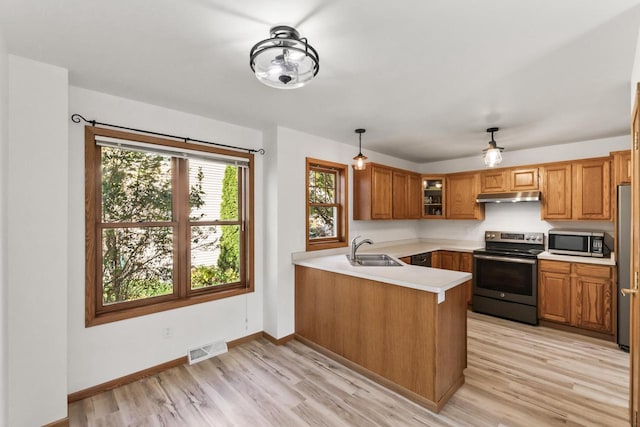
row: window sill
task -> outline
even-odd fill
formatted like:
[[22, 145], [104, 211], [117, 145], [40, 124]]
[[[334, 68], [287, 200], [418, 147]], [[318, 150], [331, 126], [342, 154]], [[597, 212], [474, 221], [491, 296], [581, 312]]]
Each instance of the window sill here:
[[141, 316], [202, 303], [253, 292], [253, 287], [250, 288], [232, 289], [223, 291], [192, 296], [188, 298], [168, 301], [117, 311], [101, 313], [91, 316], [86, 312], [85, 327], [90, 327]]
[[330, 249], [344, 247], [348, 247], [348, 242], [344, 241], [331, 241], [329, 242], [323, 242], [313, 243], [307, 242], [306, 247], [306, 251], [313, 251], [326, 249]]

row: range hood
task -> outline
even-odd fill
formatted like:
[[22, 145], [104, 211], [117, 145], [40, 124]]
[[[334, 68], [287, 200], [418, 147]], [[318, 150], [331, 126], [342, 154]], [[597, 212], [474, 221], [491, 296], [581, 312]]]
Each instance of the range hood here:
[[478, 194], [476, 201], [478, 203], [485, 203], [518, 202], [541, 201], [541, 191], [527, 191], [525, 192], [518, 192], [496, 193], [484, 193]]

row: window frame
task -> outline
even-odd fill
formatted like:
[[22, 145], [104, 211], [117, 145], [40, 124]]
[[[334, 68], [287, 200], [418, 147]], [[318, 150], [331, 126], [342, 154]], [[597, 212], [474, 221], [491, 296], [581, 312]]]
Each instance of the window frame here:
[[[254, 154], [197, 144], [193, 144], [135, 133], [90, 126], [85, 126], [85, 327], [92, 326], [248, 293], [254, 292]], [[189, 207], [182, 190], [177, 185], [179, 180], [186, 180], [188, 189], [188, 173], [186, 160], [172, 157], [172, 217], [170, 221], [129, 223], [103, 223], [101, 217], [102, 201], [101, 150], [96, 141], [96, 135], [167, 147], [244, 158], [249, 162], [248, 168], [238, 175], [239, 213], [244, 207], [244, 217], [234, 221], [219, 220], [211, 221], [191, 221], [189, 217]], [[140, 228], [152, 226], [170, 226], [174, 228], [173, 256], [174, 260], [173, 293], [159, 296], [123, 302], [105, 306], [102, 300], [102, 230], [108, 228], [122, 228], [128, 225]], [[241, 242], [240, 265], [240, 282], [219, 285], [208, 288], [191, 289], [189, 269], [190, 261], [190, 227], [194, 225], [239, 225]]]
[[[306, 246], [306, 251], [311, 251], [349, 246], [347, 240], [348, 232], [348, 165], [334, 162], [307, 157], [306, 159], [305, 194], [305, 225], [306, 232], [305, 236]], [[337, 215], [338, 221], [336, 228], [337, 237], [333, 238], [310, 239], [309, 232], [309, 211], [311, 206], [337, 206], [338, 211]], [[336, 181], [335, 197], [336, 203], [330, 204], [320, 204], [310, 203], [309, 198], [309, 175], [312, 170], [325, 171], [330, 170], [336, 172]]]

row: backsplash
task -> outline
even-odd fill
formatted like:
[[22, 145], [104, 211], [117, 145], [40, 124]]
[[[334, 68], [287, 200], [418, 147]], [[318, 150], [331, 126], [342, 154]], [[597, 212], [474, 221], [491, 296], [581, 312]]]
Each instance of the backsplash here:
[[609, 221], [545, 221], [540, 219], [541, 211], [540, 202], [524, 202], [520, 203], [490, 203], [485, 206], [485, 221], [461, 220], [422, 220], [418, 226], [418, 238], [465, 240], [470, 241], [483, 241], [485, 230], [508, 231], [542, 232], [547, 234], [549, 229], [556, 228], [597, 230], [606, 232], [612, 236], [614, 232], [614, 223]]

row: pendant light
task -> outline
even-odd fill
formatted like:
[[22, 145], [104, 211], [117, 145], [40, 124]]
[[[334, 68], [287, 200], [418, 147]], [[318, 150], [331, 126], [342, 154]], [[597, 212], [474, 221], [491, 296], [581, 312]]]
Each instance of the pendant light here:
[[355, 131], [359, 136], [359, 154], [352, 159], [355, 161], [354, 168], [356, 170], [365, 170], [366, 168], [366, 163], [367, 157], [362, 154], [361, 146], [361, 142], [362, 134], [366, 132], [366, 130], [361, 128], [357, 129], [355, 129]]
[[301, 38], [298, 32], [295, 28], [285, 25], [272, 27], [270, 31], [271, 38], [263, 40], [254, 45], [250, 52], [250, 66], [259, 81], [268, 86], [280, 89], [293, 89], [303, 86], [319, 73], [319, 57], [317, 52], [308, 42], [306, 38]]
[[496, 132], [500, 129], [497, 127], [492, 127], [485, 130], [491, 133], [491, 140], [487, 148], [483, 150], [483, 154], [484, 162], [487, 167], [494, 167], [502, 162], [502, 157], [501, 152], [505, 149], [501, 147], [498, 147], [494, 138], [494, 132]]

